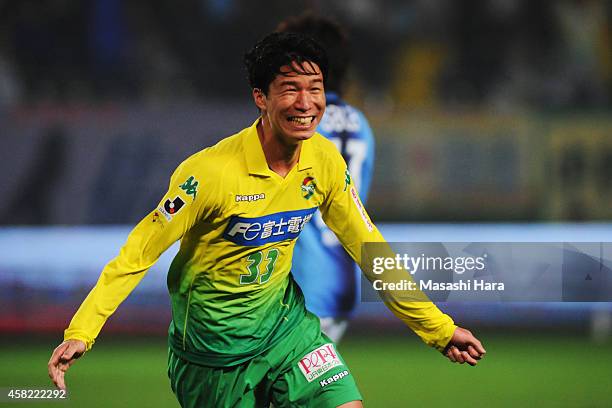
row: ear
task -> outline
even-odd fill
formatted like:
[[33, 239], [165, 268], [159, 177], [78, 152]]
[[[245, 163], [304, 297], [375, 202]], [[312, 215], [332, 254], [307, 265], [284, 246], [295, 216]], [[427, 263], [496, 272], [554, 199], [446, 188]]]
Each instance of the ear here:
[[266, 96], [261, 89], [257, 88], [252, 89], [252, 94], [255, 104], [261, 111], [266, 110], [267, 106], [266, 103], [267, 101]]

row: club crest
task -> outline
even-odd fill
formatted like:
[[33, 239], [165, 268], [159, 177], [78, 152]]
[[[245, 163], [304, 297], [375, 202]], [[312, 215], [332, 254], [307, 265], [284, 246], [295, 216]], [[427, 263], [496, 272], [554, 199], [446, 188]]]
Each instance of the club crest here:
[[313, 177], [307, 176], [309, 177], [304, 178], [301, 187], [302, 196], [306, 199], [309, 199], [314, 195], [315, 191], [316, 185], [315, 181]]

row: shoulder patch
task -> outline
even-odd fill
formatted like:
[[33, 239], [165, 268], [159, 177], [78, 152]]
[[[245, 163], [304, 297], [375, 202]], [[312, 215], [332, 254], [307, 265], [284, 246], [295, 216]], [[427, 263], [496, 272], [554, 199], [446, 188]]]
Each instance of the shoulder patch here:
[[351, 184], [351, 177], [349, 172], [348, 169], [345, 169], [345, 183], [344, 190], [342, 191], [346, 191], [347, 187]]
[[185, 203], [178, 195], [172, 200], [166, 199], [163, 205], [158, 208], [158, 211], [168, 220], [166, 221], [171, 221], [172, 217], [176, 214], [181, 210]]
[[185, 191], [187, 195], [192, 195], [194, 200], [195, 200], [197, 192], [198, 182], [195, 178], [194, 176], [190, 176], [183, 184], [179, 186], [181, 189]]

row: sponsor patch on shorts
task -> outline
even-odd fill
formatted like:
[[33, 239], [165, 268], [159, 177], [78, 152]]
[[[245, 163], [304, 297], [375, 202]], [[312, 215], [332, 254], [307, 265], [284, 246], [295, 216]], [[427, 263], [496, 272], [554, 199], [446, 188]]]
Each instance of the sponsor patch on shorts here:
[[337, 381], [350, 375], [349, 370], [345, 370], [341, 372], [329, 377], [326, 379], [320, 380], [319, 383], [322, 388], [332, 383]]
[[332, 343], [328, 343], [310, 352], [300, 359], [298, 366], [308, 382], [311, 382], [330, 370], [335, 367], [343, 364], [339, 358]]

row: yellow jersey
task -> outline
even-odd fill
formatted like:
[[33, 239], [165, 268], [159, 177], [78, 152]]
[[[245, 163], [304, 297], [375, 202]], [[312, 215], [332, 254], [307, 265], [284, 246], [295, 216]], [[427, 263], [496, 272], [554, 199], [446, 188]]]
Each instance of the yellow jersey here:
[[[325, 221], [354, 260], [360, 264], [362, 243], [385, 241], [369, 217], [360, 200], [342, 157], [333, 143], [317, 133], [302, 143], [298, 162], [284, 178], [268, 168], [257, 130], [258, 119], [253, 125], [191, 156], [177, 168], [171, 178], [168, 191], [157, 207], [134, 228], [118, 255], [105, 266], [98, 281], [73, 318], [65, 334], [66, 339], [81, 339], [89, 350], [106, 320], [129, 294], [164, 251], [176, 241], [181, 240], [180, 249], [170, 267], [167, 282], [172, 304], [172, 320], [169, 330], [169, 345], [180, 356], [190, 361], [211, 366], [227, 366], [241, 363], [257, 355], [278, 342], [306, 316], [303, 296], [290, 275], [294, 243], [318, 207]], [[456, 325], [431, 302], [409, 302], [385, 299], [388, 307], [428, 344], [442, 350], [451, 338]]]

